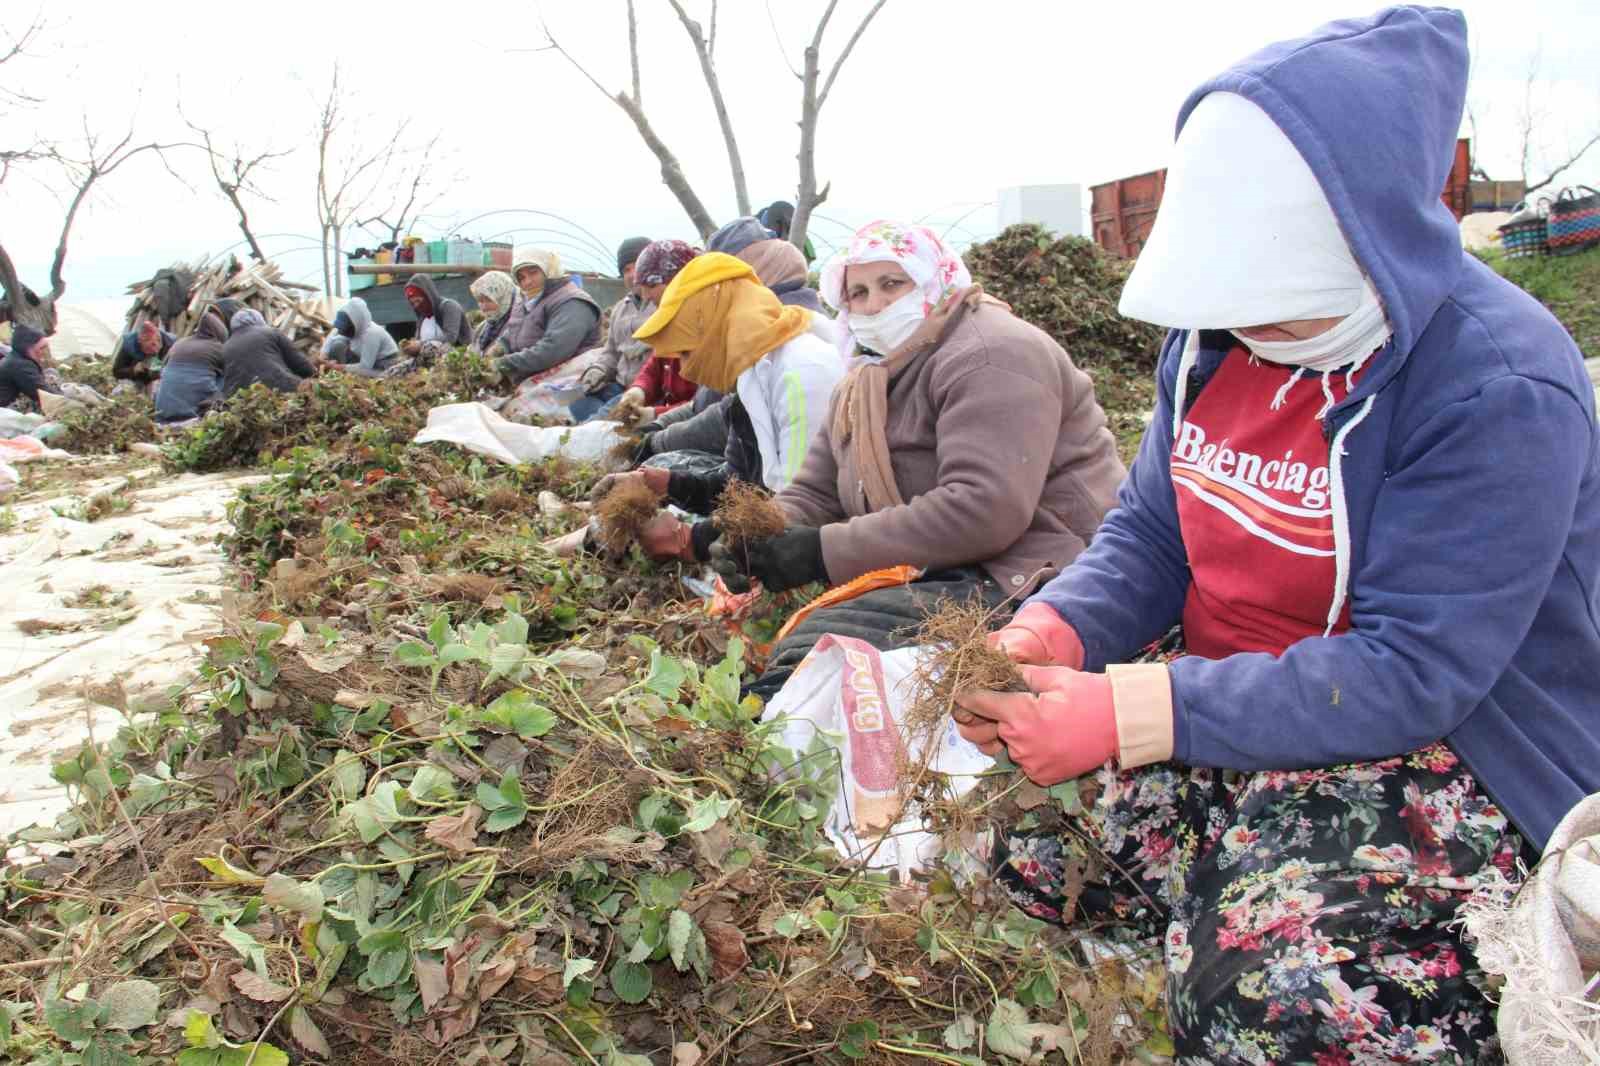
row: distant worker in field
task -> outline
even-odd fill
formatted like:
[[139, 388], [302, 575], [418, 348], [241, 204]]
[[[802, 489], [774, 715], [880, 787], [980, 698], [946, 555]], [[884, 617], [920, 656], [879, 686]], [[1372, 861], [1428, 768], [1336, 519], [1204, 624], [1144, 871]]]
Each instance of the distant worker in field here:
[[159, 327], [155, 320], [145, 319], [137, 328], [122, 335], [112, 367], [113, 377], [120, 381], [126, 381], [145, 391], [151, 390], [159, 378], [162, 366], [176, 340], [174, 335]]
[[309, 389], [314, 379], [315, 369], [282, 332], [267, 325], [260, 312], [245, 307], [235, 313], [230, 324], [230, 333], [222, 348], [223, 370], [223, 397], [227, 397], [258, 382], [276, 391], [287, 392]]
[[440, 296], [434, 283], [428, 275], [419, 273], [412, 276], [404, 287], [405, 296], [417, 319], [416, 335], [401, 345], [401, 352], [413, 361], [413, 367], [429, 366], [449, 348], [469, 345], [472, 339], [471, 327], [460, 304], [453, 299]]
[[225, 362], [223, 352], [229, 331], [215, 310], [204, 314], [194, 333], [176, 343], [171, 349], [155, 395], [156, 421], [164, 424], [186, 421], [197, 417], [221, 398]]
[[601, 309], [592, 296], [561, 271], [560, 257], [553, 251], [522, 245], [515, 250], [512, 274], [521, 296], [499, 340], [491, 350], [502, 376], [513, 385], [544, 380], [573, 357], [599, 345]]
[[510, 274], [503, 271], [487, 271], [472, 282], [470, 290], [483, 317], [470, 346], [475, 353], [483, 354], [493, 347], [505, 330], [518, 299], [518, 290]]
[[632, 384], [649, 358], [649, 346], [633, 338], [633, 333], [655, 311], [655, 305], [638, 292], [636, 266], [641, 253], [652, 244], [648, 238], [634, 237], [623, 242], [617, 250], [617, 268], [625, 288], [624, 296], [610, 309], [605, 342], [578, 380], [586, 394], [570, 406], [573, 422], [582, 422], [600, 415]]
[[[794, 205], [786, 201], [776, 201], [760, 211], [756, 217], [770, 232], [774, 238], [788, 241], [795, 211]], [[815, 261], [816, 253], [808, 236], [803, 250], [805, 262], [809, 265]]]
[[40, 393], [60, 394], [60, 389], [49, 370], [53, 365], [48, 336], [26, 324], [17, 324], [13, 330], [9, 354], [0, 360], [0, 405], [29, 413], [39, 413], [42, 408]]
[[928, 227], [881, 221], [862, 227], [822, 271], [821, 297], [840, 312], [838, 347], [850, 366], [797, 473], [776, 497], [790, 524], [782, 534], [716, 561], [779, 591], [815, 582], [842, 587], [863, 578], [860, 595], [813, 612], [777, 643], [752, 691], [770, 698], [825, 633], [848, 633], [883, 649], [902, 646], [941, 598], [981, 602], [1005, 617], [1019, 599], [1080, 555], [1109, 509], [1125, 473], [1091, 379], [1053, 339], [977, 289], [964, 262]]
[[[1568, 809], [1600, 787], [1600, 452], [1592, 388], [1573, 340], [1538, 302], [1462, 250], [1457, 222], [1440, 199], [1460, 128], [1469, 69], [1468, 29], [1459, 11], [1396, 7], [1265, 48], [1197, 88], [1183, 105], [1159, 217], [1121, 297], [1121, 313], [1171, 328], [1159, 362], [1156, 411], [1120, 500], [1083, 555], [1025, 604], [994, 641], [1021, 664], [1030, 693], [968, 693], [957, 717], [968, 740], [1009, 758], [1042, 787], [1097, 773], [1088, 830], [1118, 870], [1085, 911], [1064, 914], [1060, 888], [1073, 841], [1019, 831], [1001, 834], [995, 871], [1028, 913], [1062, 923], [1107, 907], [1140, 915], [1166, 936], [1167, 1010], [1179, 1061], [1194, 1063], [1472, 1063], [1497, 1024], [1476, 959], [1454, 924], [1474, 890], [1512, 888]], [[1181, 622], [1184, 649], [1123, 666]]]
[[353, 296], [335, 316], [334, 329], [325, 340], [321, 350], [322, 358], [338, 369], [362, 377], [383, 377], [400, 358], [398, 344], [385, 328], [374, 321], [365, 300]]

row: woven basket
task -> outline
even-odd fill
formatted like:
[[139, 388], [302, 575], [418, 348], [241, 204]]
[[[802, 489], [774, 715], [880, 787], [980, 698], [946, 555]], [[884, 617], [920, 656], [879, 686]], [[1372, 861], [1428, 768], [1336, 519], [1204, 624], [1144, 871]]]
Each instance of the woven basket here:
[[[1600, 194], [1586, 185], [1563, 189], [1549, 208], [1547, 243], [1549, 254], [1556, 255], [1574, 254], [1600, 244]], [[1587, 195], [1580, 195], [1580, 190]]]
[[1506, 258], [1510, 259], [1538, 257], [1546, 254], [1548, 231], [1548, 201], [1542, 200], [1536, 205], [1531, 207], [1524, 202], [1517, 206], [1508, 222], [1498, 229]]

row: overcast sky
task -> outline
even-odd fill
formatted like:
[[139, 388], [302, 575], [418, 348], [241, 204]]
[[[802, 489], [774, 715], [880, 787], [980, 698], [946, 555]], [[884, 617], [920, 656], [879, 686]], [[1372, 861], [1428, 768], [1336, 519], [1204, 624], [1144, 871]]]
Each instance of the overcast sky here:
[[[438, 132], [440, 169], [457, 178], [417, 228], [422, 235], [551, 242], [574, 269], [607, 268], [613, 246], [628, 235], [694, 236], [627, 117], [544, 43], [537, 2], [336, 4], [290, 0], [244, 10], [173, 0], [159, 6], [52, 0], [31, 55], [0, 67], [0, 84], [44, 99], [31, 109], [0, 104], [6, 146], [37, 135], [70, 141], [83, 125], [110, 133], [136, 126], [140, 140], [185, 140], [177, 109], [250, 151], [293, 150], [260, 179], [270, 201], [248, 198], [254, 228], [291, 278], [320, 282], [314, 203], [316, 112], [336, 60], [357, 97], [346, 144], [380, 142], [408, 119], [400, 160]], [[994, 233], [997, 190], [1017, 184], [1104, 181], [1165, 165], [1176, 109], [1193, 85], [1266, 42], [1307, 32], [1328, 19], [1372, 12], [1368, 3], [1303, 0], [1097, 4], [1012, 0], [889, 0], [842, 72], [819, 125], [818, 174], [834, 188], [813, 233], [824, 251], [857, 224], [878, 217], [930, 220], [960, 244]], [[1521, 102], [1530, 61], [1538, 55], [1539, 169], [1600, 126], [1600, 3], [1587, 0], [1465, 2], [1476, 61], [1472, 87], [1482, 164], [1496, 177], [1517, 177]], [[231, 210], [215, 189], [200, 153], [176, 149], [167, 158], [188, 188], [150, 155], [133, 161], [97, 189], [72, 231], [66, 302], [105, 301], [163, 265], [222, 253], [241, 239]], [[756, 206], [795, 194], [800, 84], [793, 75], [824, 0], [729, 0], [721, 5], [716, 57]], [[694, 54], [666, 0], [638, 0], [645, 111], [718, 221], [737, 214], [724, 149]], [[0, 189], [0, 238], [30, 285], [43, 288], [62, 213], [59, 178], [43, 167], [13, 174]], [[542, 5], [552, 33], [611, 90], [628, 84], [624, 0], [572, 0]], [[841, 0], [823, 50], [829, 63], [870, 2]], [[16, 34], [36, 9], [29, 0], [0, 4], [0, 34]], [[1576, 174], [1600, 185], [1600, 148]], [[703, 19], [709, 0], [684, 0]]]

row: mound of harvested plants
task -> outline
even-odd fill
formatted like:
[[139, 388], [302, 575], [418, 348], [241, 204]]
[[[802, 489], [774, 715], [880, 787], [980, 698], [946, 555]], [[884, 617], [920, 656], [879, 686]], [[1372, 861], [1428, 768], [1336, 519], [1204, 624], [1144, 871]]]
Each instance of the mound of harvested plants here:
[[770, 494], [761, 488], [739, 480], [729, 482], [720, 495], [712, 518], [721, 538], [735, 551], [743, 551], [751, 543], [771, 538], [783, 533], [787, 525], [787, 517]]
[[635, 542], [647, 523], [654, 518], [660, 509], [661, 501], [654, 491], [638, 477], [620, 479], [594, 508], [599, 520], [599, 540], [602, 547], [613, 555], [621, 555]]

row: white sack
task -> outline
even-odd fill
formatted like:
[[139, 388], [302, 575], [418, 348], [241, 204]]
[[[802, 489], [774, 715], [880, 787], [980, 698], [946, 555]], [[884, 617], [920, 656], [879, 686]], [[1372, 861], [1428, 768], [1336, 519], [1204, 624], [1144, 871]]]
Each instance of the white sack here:
[[413, 443], [447, 442], [509, 464], [537, 462], [559, 454], [575, 462], [614, 466], [608, 453], [622, 439], [617, 423], [598, 421], [577, 426], [534, 427], [508, 421], [481, 403], [460, 403], [436, 407], [430, 410], [425, 427], [413, 438]]
[[[901, 810], [900, 765], [921, 766], [922, 742], [909, 739], [903, 722], [905, 705], [911, 697], [911, 679], [928, 648], [909, 648], [883, 652], [856, 638], [824, 635], [768, 705], [762, 721], [782, 720], [782, 744], [801, 756], [819, 736], [838, 751], [841, 773], [824, 829], [841, 856], [880, 869], [897, 868], [904, 873], [933, 863], [943, 851], [938, 836], [927, 831], [921, 810], [913, 803]], [[946, 776], [953, 795], [964, 795], [994, 761], [960, 736], [952, 719], [946, 721], [938, 737], [939, 751], [930, 759], [930, 769]], [[899, 758], [910, 743], [909, 759]]]

